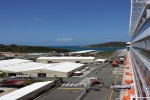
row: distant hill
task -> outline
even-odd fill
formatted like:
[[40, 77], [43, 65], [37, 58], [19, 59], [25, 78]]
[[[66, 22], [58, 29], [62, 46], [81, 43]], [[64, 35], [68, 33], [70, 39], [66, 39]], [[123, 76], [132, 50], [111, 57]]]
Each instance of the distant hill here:
[[53, 48], [46, 47], [42, 46], [22, 46], [14, 44], [10, 45], [6, 45], [0, 44], [0, 52], [16, 52], [29, 53], [38, 52], [36, 53], [45, 52], [45, 53], [48, 52], [55, 51], [59, 53], [60, 52], [70, 52], [70, 50], [63, 49]]
[[87, 47], [93, 48], [100, 47], [126, 47], [126, 42], [108, 42], [99, 44], [90, 45], [84, 46]]

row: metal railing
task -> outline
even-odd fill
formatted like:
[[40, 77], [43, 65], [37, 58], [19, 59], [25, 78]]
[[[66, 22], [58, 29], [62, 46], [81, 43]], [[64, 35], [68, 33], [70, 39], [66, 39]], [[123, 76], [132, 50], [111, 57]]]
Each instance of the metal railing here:
[[[137, 71], [139, 75], [139, 77], [142, 83], [144, 91], [145, 91], [147, 98], [148, 96], [149, 98], [150, 94], [148, 90], [148, 87], [144, 79], [142, 73], [141, 75], [140, 69], [139, 69], [137, 64], [135, 62], [136, 62], [132, 54], [131, 52], [132, 58], [132, 59], [136, 66], [133, 66], [137, 68]], [[132, 48], [132, 52], [136, 52], [133, 50]], [[137, 77], [136, 75], [135, 78]]]
[[146, 100], [144, 99], [149, 100], [150, 100], [150, 97], [136, 97], [131, 95], [130, 98], [130, 100]]

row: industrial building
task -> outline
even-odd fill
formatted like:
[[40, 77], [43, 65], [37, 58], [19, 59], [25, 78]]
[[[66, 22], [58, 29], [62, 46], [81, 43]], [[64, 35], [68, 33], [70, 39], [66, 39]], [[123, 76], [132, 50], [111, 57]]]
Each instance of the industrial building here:
[[84, 66], [84, 64], [75, 63], [69, 62], [56, 63], [48, 64], [39, 63], [30, 61], [30, 60], [14, 59], [10, 59], [12, 60], [4, 60], [0, 61], [0, 71], [8, 73], [9, 76], [26, 75], [33, 77], [56, 77], [54, 76], [61, 77], [66, 77], [71, 76], [74, 72], [79, 70], [83, 68]]
[[96, 58], [95, 63], [105, 63], [109, 60], [107, 59], [97, 59]]
[[81, 51], [69, 52], [69, 54], [79, 54], [92, 53], [97, 51], [95, 50], [83, 50]]
[[26, 53], [16, 52], [18, 53], [14, 52], [0, 52], [0, 54], [5, 56], [6, 57], [17, 57], [30, 56], [37, 56], [48, 55], [50, 53]]
[[41, 57], [37, 58], [37, 60], [36, 61], [40, 63], [54, 63], [63, 62], [67, 62], [80, 63], [93, 63], [94, 62], [94, 58], [96, 57], [68, 57], [64, 56], [62, 57]]
[[34, 83], [31, 85], [24, 87], [13, 92], [12, 92], [0, 97], [0, 100], [31, 100], [37, 97], [38, 96], [40, 96], [38, 95], [44, 91], [48, 91], [54, 84], [54, 81], [47, 81], [45, 82], [40, 82]]

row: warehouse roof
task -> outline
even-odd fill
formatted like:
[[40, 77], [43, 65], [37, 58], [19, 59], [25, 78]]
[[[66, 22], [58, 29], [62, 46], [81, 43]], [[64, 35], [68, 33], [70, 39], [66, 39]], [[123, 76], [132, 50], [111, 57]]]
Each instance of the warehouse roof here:
[[40, 69], [40, 68], [45, 66], [45, 64], [38, 63], [34, 62], [28, 62], [24, 63], [21, 63], [9, 64], [2, 66], [0, 64], [0, 70], [4, 71], [17, 72], [26, 71], [31, 70]]
[[[44, 70], [50, 70], [54, 71], [67, 72], [71, 71], [84, 65], [85, 64], [73, 63], [69, 62], [57, 63], [47, 64], [32, 62], [27, 62], [23, 63], [25, 62], [21, 63], [19, 62], [20, 61], [20, 60], [21, 59], [17, 59], [16, 58], [16, 62], [12, 63], [12, 61], [15, 61], [13, 60], [11, 61], [12, 60], [6, 61], [8, 62], [7, 65], [6, 64], [4, 65], [0, 65], [0, 70], [3, 71], [18, 72], [28, 71], [33, 70], [39, 70], [37, 69]], [[18, 63], [17, 62], [16, 64], [17, 60], [19, 60]], [[10, 64], [9, 61], [11, 62]], [[1, 60], [0, 62], [1, 64]]]
[[84, 65], [85, 64], [74, 63], [68, 62], [64, 62], [62, 63], [58, 63], [58, 64], [47, 67], [48, 70], [58, 71], [63, 72], [69, 72]]
[[4, 65], [2, 66], [9, 65], [10, 65], [22, 63], [31, 62], [30, 60], [18, 59], [11, 59], [7, 60], [0, 60], [0, 66], [1, 66]]
[[46, 85], [51, 83], [53, 81], [49, 81], [45, 82], [38, 82], [28, 86], [22, 88], [10, 93], [5, 95], [1, 97], [0, 96], [0, 100], [16, 100], [34, 91]]
[[83, 50], [81, 51], [70, 52], [68, 53], [77, 54], [88, 53], [96, 51], [97, 50]]
[[96, 59], [95, 61], [99, 62], [103, 62], [107, 60], [108, 59]]
[[64, 57], [40, 57], [36, 59], [38, 60], [43, 59], [47, 60], [52, 59], [94, 59], [96, 57], [76, 57], [70, 56], [72, 57], [68, 56], [70, 57], [66, 56], [62, 56]]

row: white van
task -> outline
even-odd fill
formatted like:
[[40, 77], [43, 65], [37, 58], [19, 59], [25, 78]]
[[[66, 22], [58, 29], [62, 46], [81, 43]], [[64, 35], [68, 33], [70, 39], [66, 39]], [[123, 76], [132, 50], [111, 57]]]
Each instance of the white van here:
[[83, 69], [87, 70], [90, 70], [90, 67], [86, 67]]

